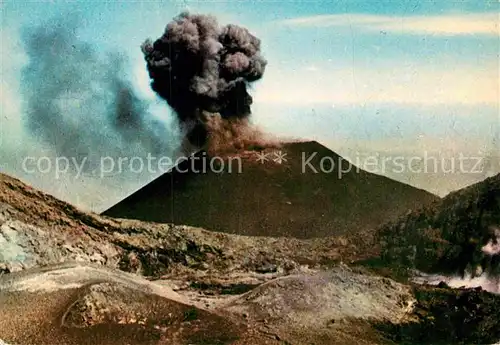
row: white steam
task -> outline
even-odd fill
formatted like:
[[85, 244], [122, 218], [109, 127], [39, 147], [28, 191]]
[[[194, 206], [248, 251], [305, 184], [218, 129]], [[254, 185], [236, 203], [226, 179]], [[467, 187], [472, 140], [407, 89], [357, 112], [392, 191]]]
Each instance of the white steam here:
[[[500, 275], [493, 275], [486, 271], [482, 267], [478, 267], [474, 275], [467, 273], [463, 278], [460, 276], [449, 276], [434, 274], [428, 274], [421, 272], [417, 272], [416, 276], [412, 279], [415, 283], [422, 284], [438, 285], [442, 281], [452, 288], [475, 288], [480, 287], [489, 292], [493, 293], [500, 294]], [[500, 228], [494, 227], [493, 229], [495, 238], [490, 240], [488, 243], [481, 248], [482, 252], [487, 256], [493, 257], [494, 256], [500, 255]]]
[[475, 288], [480, 287], [485, 290], [492, 293], [500, 294], [500, 277], [494, 277], [490, 276], [486, 273], [484, 273], [479, 276], [473, 277], [469, 274], [468, 274], [463, 278], [459, 276], [449, 276], [434, 274], [427, 274], [422, 272], [418, 272], [418, 275], [411, 280], [416, 283], [421, 284], [437, 285], [442, 282], [446, 283], [449, 287], [454, 288]]
[[494, 230], [494, 234], [496, 238], [495, 240], [491, 240], [482, 248], [482, 252], [486, 254], [487, 255], [491, 256], [500, 254], [500, 229], [496, 227], [492, 230]]

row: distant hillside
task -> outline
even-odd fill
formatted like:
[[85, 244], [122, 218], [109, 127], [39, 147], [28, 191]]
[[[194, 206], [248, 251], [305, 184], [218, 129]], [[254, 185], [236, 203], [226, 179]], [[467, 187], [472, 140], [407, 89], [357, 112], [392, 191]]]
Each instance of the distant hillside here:
[[142, 222], [134, 220], [119, 220], [84, 212], [73, 206], [35, 189], [18, 180], [0, 173], [0, 274], [12, 272], [34, 267], [74, 261], [96, 263], [150, 277], [156, 277], [182, 271], [190, 274], [199, 269], [203, 272], [208, 269], [218, 272], [225, 278], [236, 272], [259, 272], [276, 271], [287, 272], [304, 263], [311, 266], [328, 265], [342, 260], [347, 262], [374, 254], [364, 250], [358, 250], [360, 240], [356, 237], [339, 237], [305, 240], [286, 238], [248, 237], [214, 232], [188, 226]]
[[[339, 175], [340, 167], [345, 171], [349, 170], [349, 162], [317, 142], [284, 143], [278, 151], [287, 154], [282, 162], [272, 161], [277, 150], [249, 151], [241, 152], [238, 156], [242, 163], [242, 173], [235, 172], [236, 165], [232, 162], [233, 172], [216, 173], [209, 170], [204, 173], [198, 173], [212, 158], [202, 151], [197, 154], [116, 205], [103, 213], [108, 216], [204, 227], [211, 230], [247, 235], [268, 236], [291, 236], [299, 238], [308, 238], [337, 235], [372, 229], [413, 209], [417, 209], [438, 199], [435, 195], [399, 182], [352, 167], [350, 171]], [[257, 161], [257, 153], [267, 153], [269, 159], [263, 163]], [[334, 162], [333, 170], [330, 162]]]
[[[384, 225], [380, 231], [379, 240], [383, 247], [382, 257], [386, 263], [396, 264], [429, 272], [463, 273], [467, 266], [473, 267], [484, 264], [486, 258], [480, 249], [490, 241], [496, 241], [494, 232], [496, 228], [500, 228], [500, 174], [453, 193], [432, 205], [418, 212], [412, 212], [397, 221]], [[493, 267], [482, 267], [487, 270]]]

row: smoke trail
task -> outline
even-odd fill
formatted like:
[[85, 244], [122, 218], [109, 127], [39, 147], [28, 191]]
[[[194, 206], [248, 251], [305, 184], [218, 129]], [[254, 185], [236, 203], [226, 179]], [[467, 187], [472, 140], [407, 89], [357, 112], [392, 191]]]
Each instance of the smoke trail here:
[[[168, 24], [162, 37], [153, 42], [149, 40], [144, 43], [142, 47], [151, 80], [152, 89], [165, 100], [175, 111], [185, 130], [189, 132], [188, 138], [191, 143], [201, 146], [207, 142], [207, 136], [218, 135], [213, 132], [211, 128], [233, 127], [233, 129], [224, 131], [225, 135], [230, 134], [233, 142], [241, 131], [248, 130], [248, 118], [251, 113], [252, 98], [247, 90], [248, 84], [262, 78], [267, 62], [260, 54], [260, 40], [254, 36], [246, 29], [235, 25], [219, 26], [215, 18], [211, 16], [182, 13]], [[214, 125], [214, 121], [225, 121], [225, 124]]]
[[90, 163], [86, 168], [94, 168], [101, 156], [114, 156], [126, 154], [164, 153], [171, 148], [164, 133], [164, 125], [148, 116], [146, 103], [136, 96], [126, 76], [127, 62], [124, 56], [118, 53], [99, 54], [94, 46], [79, 39], [77, 28], [73, 21], [56, 18], [39, 27], [27, 29], [23, 37], [24, 46], [29, 62], [22, 72], [22, 89], [27, 102], [25, 123], [32, 134], [53, 147], [58, 155], [80, 159], [86, 157]]

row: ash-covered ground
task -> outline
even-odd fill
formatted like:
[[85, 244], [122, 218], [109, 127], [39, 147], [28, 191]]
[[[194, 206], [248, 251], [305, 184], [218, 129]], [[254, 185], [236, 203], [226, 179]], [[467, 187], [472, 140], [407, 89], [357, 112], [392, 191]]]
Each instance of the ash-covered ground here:
[[413, 284], [409, 275], [402, 277], [400, 268], [380, 264], [380, 254], [388, 249], [377, 244], [379, 231], [307, 240], [279, 237], [252, 237], [226, 234], [185, 226], [114, 219], [84, 212], [2, 174], [0, 182], [0, 263], [3, 273], [0, 279], [0, 338], [10, 344], [23, 345], [55, 343], [60, 344], [269, 344], [478, 344], [491, 344], [499, 340], [500, 297], [480, 289], [454, 289], [442, 283], [437, 286]]

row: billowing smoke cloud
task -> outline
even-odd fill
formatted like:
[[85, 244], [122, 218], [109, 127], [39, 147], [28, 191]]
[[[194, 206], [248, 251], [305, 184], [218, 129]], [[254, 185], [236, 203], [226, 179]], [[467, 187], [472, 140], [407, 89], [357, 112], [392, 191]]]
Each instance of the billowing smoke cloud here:
[[23, 38], [25, 51], [30, 61], [22, 72], [22, 87], [26, 102], [26, 124], [30, 131], [40, 139], [52, 146], [59, 156], [72, 157], [81, 160], [85, 158], [89, 163], [85, 168], [95, 168], [99, 161], [100, 157], [151, 153], [156, 154], [166, 154], [172, 145], [166, 139], [164, 124], [149, 115], [147, 104], [137, 97], [127, 77], [127, 62], [124, 56], [118, 53], [101, 54], [94, 46], [79, 39], [77, 28], [73, 21], [66, 21], [59, 18], [48, 22], [42, 26], [26, 30]]
[[[262, 77], [267, 63], [260, 53], [260, 40], [244, 28], [235, 25], [219, 26], [215, 18], [211, 16], [182, 13], [168, 24], [162, 37], [153, 42], [148, 40], [144, 43], [142, 48], [147, 64], [153, 90], [164, 99], [175, 111], [185, 130], [189, 132], [188, 139], [194, 144], [201, 146], [205, 144], [208, 136], [220, 135], [211, 130], [232, 127], [232, 130], [224, 130], [224, 135], [233, 138], [248, 129], [246, 120], [251, 113], [252, 98], [247, 90], [248, 85]], [[223, 125], [214, 125], [214, 121], [225, 121]], [[252, 137], [247, 132], [246, 137]]]

